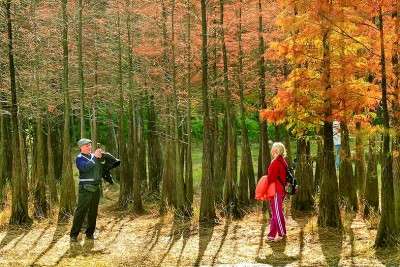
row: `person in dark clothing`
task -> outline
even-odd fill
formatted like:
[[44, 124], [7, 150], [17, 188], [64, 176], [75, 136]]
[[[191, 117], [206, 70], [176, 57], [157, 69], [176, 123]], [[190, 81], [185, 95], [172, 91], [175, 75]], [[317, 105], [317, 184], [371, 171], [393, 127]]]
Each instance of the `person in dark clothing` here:
[[100, 188], [102, 176], [102, 165], [104, 164], [104, 160], [102, 157], [102, 151], [99, 147], [93, 154], [91, 153], [92, 147], [92, 141], [89, 139], [82, 139], [77, 142], [81, 152], [76, 158], [76, 165], [79, 171], [78, 202], [74, 214], [73, 224], [70, 233], [70, 242], [78, 242], [77, 238], [82, 227], [86, 215], [87, 213], [87, 227], [85, 233], [87, 238], [92, 240], [97, 239], [94, 235], [98, 211], [98, 207], [100, 198]]
[[273, 159], [270, 164], [268, 170], [268, 184], [275, 183], [276, 193], [274, 197], [269, 200], [271, 209], [272, 215], [270, 226], [270, 231], [267, 236], [267, 242], [277, 242], [286, 237], [286, 223], [283, 211], [283, 203], [286, 195], [284, 187], [282, 184], [286, 184], [286, 170], [285, 166], [288, 167], [288, 165], [284, 157], [286, 157], [286, 150], [284, 144], [277, 142], [272, 145], [271, 151], [271, 155]]

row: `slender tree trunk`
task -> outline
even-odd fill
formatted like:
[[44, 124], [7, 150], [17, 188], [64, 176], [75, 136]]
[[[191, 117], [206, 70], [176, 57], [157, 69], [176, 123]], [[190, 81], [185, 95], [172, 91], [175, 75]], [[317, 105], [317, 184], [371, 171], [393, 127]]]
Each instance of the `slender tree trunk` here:
[[212, 220], [216, 217], [215, 213], [213, 189], [213, 170], [211, 150], [211, 144], [210, 119], [209, 115], [208, 92], [208, 72], [207, 39], [207, 21], [206, 0], [201, 0], [202, 34], [202, 96], [203, 118], [203, 148], [202, 171], [200, 212], [199, 221], [205, 221]]
[[355, 180], [357, 184], [357, 188], [359, 193], [359, 197], [362, 201], [364, 198], [366, 182], [366, 163], [364, 147], [364, 141], [362, 136], [361, 135], [361, 123], [357, 121], [356, 126], [357, 131], [356, 140], [356, 149], [355, 170]]
[[86, 137], [85, 116], [85, 95], [83, 67], [83, 54], [82, 49], [83, 51], [82, 44], [82, 12], [83, 8], [82, 1], [84, 0], [78, 0], [78, 34], [77, 39], [78, 61], [78, 81], [80, 92], [80, 126], [80, 135], [81, 139]]
[[[266, 74], [264, 57], [265, 47], [263, 35], [263, 28], [262, 5], [262, 1], [260, 0], [258, 2], [259, 25], [258, 30], [259, 49], [258, 54], [259, 86], [259, 109], [261, 110], [266, 109], [266, 105], [265, 98], [266, 97], [265, 90], [265, 78]], [[258, 179], [262, 177], [266, 173], [268, 165], [271, 161], [271, 157], [269, 149], [268, 130], [268, 125], [266, 121], [259, 121], [260, 133], [259, 149], [258, 172]], [[254, 188], [250, 188], [250, 191], [255, 191], [255, 184]]]
[[186, 1], [187, 8], [187, 60], [187, 86], [186, 84], [187, 92], [187, 119], [186, 123], [187, 133], [187, 146], [186, 151], [185, 174], [185, 188], [186, 196], [191, 206], [193, 203], [194, 190], [193, 187], [193, 173], [192, 150], [192, 131], [191, 116], [192, 118], [191, 110], [192, 106], [191, 105], [192, 98], [191, 93], [191, 75], [192, 67], [191, 69], [192, 64], [191, 45], [191, 14], [190, 9], [191, 5], [189, 0]]
[[384, 131], [383, 135], [382, 164], [382, 174], [381, 178], [382, 184], [381, 193], [382, 209], [381, 218], [375, 241], [375, 247], [385, 247], [394, 244], [394, 240], [393, 238], [396, 234], [397, 230], [395, 218], [394, 194], [393, 184], [392, 161], [390, 150], [389, 118], [387, 94], [387, 81], [386, 72], [385, 49], [385, 45], [383, 25], [383, 21], [382, 6], [379, 5], [379, 13], [378, 17], [379, 21], [378, 26], [380, 34], [381, 60], [381, 68], [382, 82], [381, 80], [382, 98], [381, 103], [383, 118], [383, 125]]
[[22, 225], [20, 224], [32, 223], [28, 213], [28, 191], [26, 177], [24, 179], [21, 155], [18, 115], [18, 105], [14, 59], [13, 42], [12, 26], [11, 11], [11, 0], [5, 1], [6, 7], [7, 28], [8, 34], [8, 49], [9, 63], [10, 79], [11, 101], [11, 117], [12, 139], [11, 144], [13, 148], [12, 152], [12, 196], [11, 211], [10, 224], [15, 224]]
[[[400, 41], [400, 8], [399, 4], [397, 0], [393, 0], [394, 10], [392, 17], [395, 22], [395, 30], [394, 28], [395, 36], [393, 45], [392, 62], [392, 70], [395, 76], [393, 83], [394, 91], [393, 93], [394, 99], [392, 102], [392, 107], [395, 114], [398, 114], [400, 110], [400, 106], [399, 102], [400, 96], [400, 74], [399, 55], [400, 51], [399, 47]], [[395, 219], [398, 231], [400, 228], [400, 134], [395, 130], [394, 139], [394, 143], [392, 148], [393, 162], [393, 183], [394, 193]], [[399, 125], [400, 121], [397, 116], [392, 119], [394, 125]]]
[[64, 95], [64, 119], [63, 142], [63, 158], [62, 173], [60, 195], [60, 208], [58, 217], [59, 221], [63, 221], [71, 217], [75, 207], [76, 199], [71, 158], [72, 158], [71, 153], [70, 127], [71, 123], [70, 101], [69, 97], [68, 78], [69, 73], [68, 66], [68, 28], [67, 5], [67, 0], [62, 0], [63, 27], [62, 32], [63, 61], [63, 78], [62, 82]]
[[[3, 211], [6, 200], [6, 186], [8, 165], [7, 162], [7, 153], [6, 149], [7, 141], [6, 120], [6, 116], [2, 114], [0, 116], [0, 209]], [[2, 103], [2, 99], [0, 99], [0, 111], [4, 108]]]
[[350, 147], [349, 131], [346, 123], [341, 122], [341, 138], [342, 136], [341, 145], [341, 149], [344, 153], [341, 154], [341, 157], [339, 173], [339, 188], [340, 196], [348, 206], [349, 210], [356, 210], [357, 208], [356, 180], [353, 171], [351, 154]]
[[[239, 61], [238, 63], [239, 71], [238, 75], [239, 83], [240, 107], [241, 122], [242, 152], [242, 157], [241, 162], [239, 183], [238, 192], [239, 205], [248, 205], [250, 200], [249, 197], [249, 181], [255, 182], [254, 172], [250, 146], [248, 138], [246, 123], [245, 119], [244, 94], [244, 86], [242, 77], [243, 73], [243, 59], [242, 36], [242, 10], [241, 6], [240, 6], [237, 15], [238, 19], [239, 17], [238, 30]], [[242, 4], [242, 0], [240, 0], [240, 5]]]
[[48, 128], [47, 137], [47, 154], [48, 159], [47, 168], [47, 182], [49, 186], [50, 198], [51, 204], [59, 203], [58, 202], [57, 183], [54, 162], [54, 156], [52, 144], [51, 139], [51, 128], [50, 121], [48, 121], [47, 130]]
[[[330, 100], [326, 98], [325, 103], [326, 107], [325, 116], [325, 121], [323, 127], [323, 152], [324, 150], [323, 159], [324, 163], [323, 166], [319, 207], [318, 222], [319, 226], [324, 227], [334, 227], [341, 228], [342, 226], [338, 202], [338, 185], [335, 168], [334, 148], [332, 130], [332, 123], [329, 121], [331, 117], [332, 111]], [[332, 91], [330, 77], [330, 67], [331, 63], [330, 54], [330, 42], [329, 38], [330, 32], [330, 28], [326, 26], [323, 30], [322, 46], [323, 44], [322, 73], [322, 81], [326, 92]], [[331, 3], [327, 0], [325, 1], [328, 6], [328, 10], [321, 10], [324, 12], [331, 12]]]
[[157, 120], [156, 109], [154, 103], [154, 97], [150, 96], [149, 98], [148, 115], [148, 163], [149, 191], [154, 194], [160, 194], [160, 183], [162, 179], [163, 171], [163, 152], [161, 148], [160, 139], [158, 133], [157, 126]]
[[127, 207], [132, 201], [132, 193], [129, 189], [129, 181], [131, 177], [129, 170], [129, 160], [127, 150], [125, 132], [125, 123], [124, 96], [122, 74], [122, 53], [121, 34], [120, 15], [118, 12], [117, 19], [118, 43], [118, 79], [119, 101], [119, 139], [118, 137], [119, 145], [118, 144], [119, 152], [119, 159], [121, 160], [120, 175], [120, 193], [118, 203], [119, 207]]
[[315, 162], [315, 167], [314, 186], [314, 193], [318, 194], [319, 187], [322, 179], [323, 161], [323, 137], [321, 136], [322, 132], [323, 131], [319, 128], [317, 131], [316, 141], [317, 145], [317, 154]]
[[174, 135], [175, 156], [176, 162], [175, 166], [176, 170], [175, 182], [176, 186], [176, 205], [178, 214], [188, 214], [191, 208], [188, 201], [186, 197], [184, 177], [182, 171], [183, 167], [178, 159], [181, 157], [179, 156], [180, 150], [179, 122], [178, 101], [178, 91], [176, 83], [176, 67], [175, 44], [175, 0], [171, 0], [171, 39], [172, 73], [172, 85], [173, 95], [172, 99], [174, 118]]
[[378, 174], [378, 169], [377, 164], [378, 166], [375, 138], [373, 135], [369, 140], [369, 154], [367, 166], [367, 172], [368, 174], [366, 182], [366, 187], [364, 203], [365, 207], [364, 208], [364, 214], [367, 218], [371, 212], [379, 212], [379, 197]]
[[236, 192], [236, 186], [237, 178], [235, 175], [237, 166], [235, 163], [236, 148], [234, 144], [234, 114], [232, 109], [231, 98], [231, 94], [229, 86], [227, 52], [225, 41], [224, 24], [224, 0], [220, 0], [220, 29], [222, 50], [223, 64], [223, 75], [225, 94], [225, 116], [227, 123], [227, 139], [228, 149], [227, 154], [226, 173], [224, 185], [224, 202], [228, 217], [229, 216], [239, 216], [237, 203]]

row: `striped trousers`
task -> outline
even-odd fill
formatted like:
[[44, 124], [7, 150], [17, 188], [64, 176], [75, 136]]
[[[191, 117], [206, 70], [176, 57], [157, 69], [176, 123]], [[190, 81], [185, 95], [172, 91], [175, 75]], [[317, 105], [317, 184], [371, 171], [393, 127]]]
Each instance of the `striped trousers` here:
[[285, 196], [285, 194], [283, 194], [277, 193], [273, 198], [269, 200], [270, 205], [272, 213], [272, 218], [270, 224], [270, 231], [268, 235], [268, 237], [273, 238], [275, 238], [277, 234], [280, 236], [285, 236], [286, 234], [286, 223], [285, 218], [283, 212], [283, 203]]

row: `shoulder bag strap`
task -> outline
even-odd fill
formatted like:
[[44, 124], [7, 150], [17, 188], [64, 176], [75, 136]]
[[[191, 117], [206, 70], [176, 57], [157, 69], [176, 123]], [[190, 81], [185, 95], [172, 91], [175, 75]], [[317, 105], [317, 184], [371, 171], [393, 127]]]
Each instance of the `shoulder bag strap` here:
[[[283, 165], [286, 171], [287, 173], [288, 171], [288, 169], [286, 165], [282, 162], [278, 160], [277, 161], [279, 162]], [[277, 177], [280, 183], [284, 188], [285, 186], [285, 185], [280, 178], [278, 174], [278, 177]]]

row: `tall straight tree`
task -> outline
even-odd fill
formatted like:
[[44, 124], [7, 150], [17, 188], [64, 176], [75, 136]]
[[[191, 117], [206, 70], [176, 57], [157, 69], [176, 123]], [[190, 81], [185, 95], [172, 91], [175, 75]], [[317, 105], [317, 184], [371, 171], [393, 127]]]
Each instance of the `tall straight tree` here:
[[127, 10], [127, 17], [126, 24], [127, 28], [128, 46], [128, 66], [129, 70], [128, 74], [128, 80], [130, 96], [130, 111], [131, 123], [130, 127], [131, 137], [129, 144], [129, 148], [132, 162], [133, 170], [133, 208], [136, 213], [140, 213], [143, 209], [142, 205], [141, 192], [141, 181], [139, 165], [139, 152], [138, 131], [139, 123], [137, 123], [138, 119], [136, 107], [135, 88], [133, 78], [133, 61], [132, 48], [133, 50], [132, 41], [131, 16], [131, 0], [126, 0]]
[[67, 0], [61, 0], [62, 8], [62, 47], [63, 51], [62, 86], [64, 98], [64, 118], [63, 141], [63, 157], [62, 172], [60, 194], [60, 207], [58, 217], [58, 221], [66, 221], [73, 213], [76, 201], [75, 188], [73, 176], [71, 157], [71, 140], [70, 136], [71, 114], [70, 110], [71, 108], [69, 92], [69, 73], [68, 34], [68, 23], [67, 4]]
[[[393, 3], [394, 4], [392, 13], [392, 17], [394, 21], [394, 30], [395, 36], [393, 43], [393, 49], [391, 62], [392, 64], [392, 71], [394, 75], [393, 87], [394, 91], [393, 93], [394, 99], [391, 104], [395, 115], [393, 119], [393, 125], [399, 125], [400, 121], [399, 115], [400, 113], [400, 105], [399, 101], [400, 97], [400, 50], [399, 46], [400, 42], [400, 6], [398, 1], [394, 0]], [[393, 160], [393, 177], [394, 199], [395, 211], [396, 225], [400, 230], [400, 132], [395, 130], [392, 150]]]
[[199, 221], [208, 221], [216, 218], [214, 203], [213, 186], [212, 182], [213, 178], [213, 171], [211, 149], [211, 134], [210, 124], [208, 96], [208, 71], [207, 26], [207, 17], [206, 0], [201, 0], [201, 8], [202, 40], [202, 99], [203, 121], [203, 148], [202, 171], [201, 189], [200, 212]]
[[22, 163], [20, 147], [20, 134], [18, 116], [18, 108], [16, 80], [14, 60], [13, 39], [11, 9], [11, 0], [7, 0], [5, 3], [7, 23], [9, 68], [10, 76], [11, 104], [11, 111], [12, 145], [13, 149], [12, 154], [12, 196], [11, 211], [10, 224], [15, 224], [22, 225], [20, 224], [32, 223], [28, 213], [28, 189], [27, 182], [22, 174]]
[[223, 82], [225, 93], [225, 117], [227, 124], [227, 143], [228, 147], [227, 154], [226, 170], [224, 186], [224, 201], [225, 207], [227, 211], [228, 216], [238, 216], [239, 214], [238, 203], [236, 194], [237, 180], [236, 175], [237, 171], [235, 171], [237, 167], [236, 162], [236, 149], [234, 139], [234, 125], [235, 117], [232, 106], [231, 91], [229, 87], [228, 68], [227, 50], [225, 41], [224, 18], [224, 0], [220, 0], [220, 34], [222, 50], [223, 66]]
[[118, 203], [119, 207], [126, 207], [133, 199], [133, 192], [132, 187], [131, 176], [129, 172], [129, 160], [126, 146], [125, 129], [124, 93], [123, 88], [123, 73], [122, 50], [121, 33], [120, 14], [118, 10], [117, 17], [117, 25], [118, 61], [118, 76], [117, 83], [118, 81], [119, 101], [119, 137], [118, 141], [119, 153], [119, 157], [121, 161], [120, 180], [120, 193]]
[[[325, 109], [324, 114], [325, 120], [323, 126], [323, 149], [324, 153], [323, 162], [323, 172], [321, 184], [321, 189], [318, 219], [318, 224], [323, 227], [342, 227], [338, 202], [338, 186], [334, 162], [332, 127], [332, 122], [329, 121], [332, 116], [332, 104], [329, 98], [325, 98], [324, 103]], [[321, 70], [322, 68], [322, 80], [324, 91], [328, 94], [332, 89], [331, 80], [331, 46], [330, 42], [331, 26], [326, 23], [321, 23], [322, 31], [322, 40], [323, 52]], [[322, 14], [321, 17], [328, 15], [332, 12], [332, 4], [331, 0], [324, 0], [319, 3], [319, 12]]]
[[352, 163], [350, 145], [349, 131], [346, 123], [342, 122], [340, 127], [341, 129], [341, 157], [339, 173], [339, 187], [340, 197], [345, 200], [350, 210], [356, 210], [357, 208], [356, 182], [354, 178], [353, 168]]
[[178, 92], [176, 81], [177, 77], [176, 72], [176, 63], [175, 26], [175, 0], [171, 0], [171, 36], [172, 76], [172, 87], [173, 95], [172, 100], [174, 120], [173, 127], [174, 131], [173, 133], [174, 147], [175, 169], [176, 167], [175, 174], [176, 206], [176, 210], [178, 214], [188, 214], [190, 208], [189, 203], [186, 197], [185, 188], [185, 184], [182, 170], [183, 168], [182, 163], [179, 159], [180, 149], [179, 122], [178, 101]]
[[82, 34], [82, 30], [83, 24], [82, 19], [83, 4], [83, 0], [78, 0], [78, 20], [77, 39], [78, 61], [78, 78], [80, 97], [80, 134], [81, 138], [86, 138], [85, 115], [85, 88], [83, 68], [83, 50], [82, 43], [83, 39]]
[[36, 137], [37, 141], [36, 148], [36, 172], [33, 174], [37, 176], [36, 177], [34, 187], [34, 209], [35, 209], [34, 213], [36, 218], [42, 219], [47, 217], [47, 208], [48, 210], [46, 195], [46, 188], [44, 156], [46, 150], [44, 144], [43, 124], [43, 120], [40, 116], [37, 118]]
[[190, 0], [186, 0], [187, 16], [187, 51], [187, 81], [186, 85], [187, 95], [187, 107], [186, 132], [187, 137], [186, 142], [186, 149], [185, 166], [185, 187], [186, 197], [191, 206], [193, 203], [193, 197], [194, 193], [193, 186], [193, 173], [192, 150], [192, 125], [191, 118], [192, 116], [191, 111], [192, 107], [191, 103], [192, 99], [191, 91], [191, 77], [192, 65], [191, 42], [191, 6]]
[[243, 58], [244, 56], [242, 44], [242, 7], [244, 1], [240, 0], [239, 4], [239, 9], [237, 12], [238, 20], [238, 46], [239, 50], [238, 67], [238, 72], [240, 104], [241, 127], [242, 147], [242, 158], [241, 163], [239, 184], [238, 191], [238, 195], [239, 201], [245, 205], [249, 203], [249, 183], [255, 183], [254, 171], [251, 153], [250, 143], [248, 138], [248, 134], [245, 117], [246, 117], [244, 103], [244, 93], [243, 70]]
[[[266, 109], [266, 92], [265, 94], [266, 85], [265, 87], [266, 72], [264, 55], [265, 51], [265, 46], [263, 34], [263, 28], [262, 5], [262, 1], [258, 0], [258, 57], [259, 85], [259, 106], [260, 110]], [[266, 120], [260, 120], [259, 125], [260, 132], [259, 141], [259, 147], [258, 170], [258, 178], [262, 177], [262, 175], [266, 174], [267, 168], [271, 159], [270, 151], [269, 150], [268, 125]], [[251, 180], [250, 185], [250, 191], [251, 197], [253, 200], [255, 189], [255, 184], [253, 185]]]
[[381, 202], [382, 210], [381, 217], [375, 241], [375, 246], [380, 247], [384, 247], [394, 243], [393, 237], [396, 236], [397, 230], [395, 218], [393, 198], [394, 199], [393, 179], [392, 166], [392, 158], [390, 148], [389, 117], [387, 91], [387, 82], [385, 44], [384, 20], [383, 19], [382, 5], [378, 1], [377, 8], [377, 19], [378, 17], [377, 25], [379, 30], [380, 52], [381, 82], [382, 98], [381, 103], [383, 118], [382, 117], [384, 131], [383, 135], [382, 162], [382, 175], [381, 179], [382, 183], [381, 192]]

